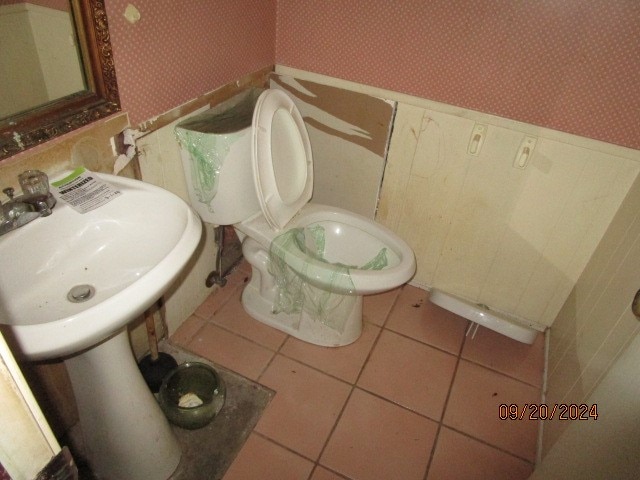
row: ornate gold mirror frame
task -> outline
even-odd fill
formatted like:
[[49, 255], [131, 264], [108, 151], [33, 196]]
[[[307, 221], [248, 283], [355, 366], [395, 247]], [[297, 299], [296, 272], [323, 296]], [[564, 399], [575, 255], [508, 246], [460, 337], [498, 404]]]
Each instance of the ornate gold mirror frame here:
[[87, 85], [87, 89], [19, 114], [0, 119], [0, 161], [4, 159], [74, 130], [120, 110], [120, 103], [104, 0], [72, 0], [71, 4]]

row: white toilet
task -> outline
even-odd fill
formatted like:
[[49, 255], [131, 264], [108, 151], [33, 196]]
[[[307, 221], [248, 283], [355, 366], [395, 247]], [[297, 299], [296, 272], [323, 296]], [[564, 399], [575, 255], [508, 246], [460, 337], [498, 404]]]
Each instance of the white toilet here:
[[307, 342], [325, 346], [342, 346], [354, 342], [362, 332], [362, 295], [378, 293], [395, 288], [410, 280], [415, 271], [415, 257], [410, 247], [391, 231], [367, 218], [338, 208], [310, 203], [313, 187], [313, 162], [309, 138], [300, 113], [290, 97], [281, 90], [268, 89], [258, 96], [249, 94], [234, 107], [209, 111], [179, 124], [176, 133], [182, 148], [182, 158], [192, 204], [205, 222], [220, 225], [233, 225], [243, 243], [243, 254], [252, 267], [252, 277], [242, 294], [242, 304], [251, 317]]

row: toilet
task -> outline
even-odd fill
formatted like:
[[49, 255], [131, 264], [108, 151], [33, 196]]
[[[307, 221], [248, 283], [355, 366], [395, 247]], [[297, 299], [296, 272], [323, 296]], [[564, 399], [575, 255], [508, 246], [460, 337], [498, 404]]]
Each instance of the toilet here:
[[282, 90], [268, 89], [263, 91], [251, 91], [240, 98], [182, 122], [176, 128], [189, 193], [193, 207], [205, 222], [220, 225], [233, 225], [242, 243], [243, 255], [252, 267], [252, 275], [242, 294], [242, 306], [251, 317], [309, 343], [325, 346], [344, 346], [358, 339], [362, 331], [362, 296], [386, 291], [398, 287], [411, 279], [415, 272], [415, 256], [410, 247], [392, 231], [363, 216], [339, 208], [311, 203], [313, 190], [313, 160], [309, 138], [301, 114], [291, 98]]

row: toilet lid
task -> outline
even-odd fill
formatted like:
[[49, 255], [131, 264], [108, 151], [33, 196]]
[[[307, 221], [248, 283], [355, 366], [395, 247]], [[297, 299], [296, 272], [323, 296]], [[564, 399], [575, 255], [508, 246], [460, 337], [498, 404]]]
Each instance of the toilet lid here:
[[270, 226], [276, 230], [282, 229], [311, 198], [313, 187], [313, 164], [309, 138], [301, 114], [290, 97], [281, 90], [269, 89], [262, 93], [256, 104], [253, 117], [252, 163], [256, 192], [264, 215]]

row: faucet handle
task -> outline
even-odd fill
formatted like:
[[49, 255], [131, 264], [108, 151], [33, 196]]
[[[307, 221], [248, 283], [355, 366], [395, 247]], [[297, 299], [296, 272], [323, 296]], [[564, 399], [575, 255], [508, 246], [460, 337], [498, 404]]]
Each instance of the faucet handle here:
[[14, 188], [12, 187], [7, 187], [2, 190], [9, 198], [11, 200], [13, 199], [14, 195]]
[[18, 175], [18, 179], [23, 192], [26, 195], [49, 195], [49, 188], [48, 177], [44, 172], [37, 170], [26, 170]]

